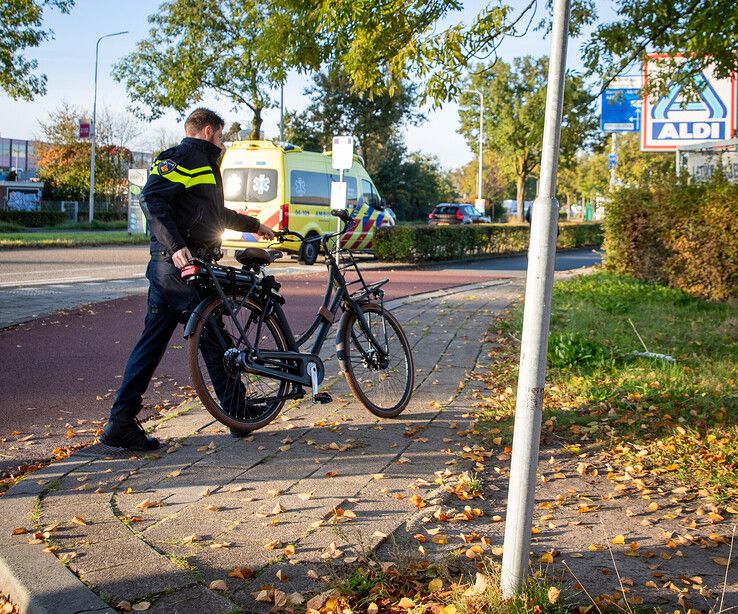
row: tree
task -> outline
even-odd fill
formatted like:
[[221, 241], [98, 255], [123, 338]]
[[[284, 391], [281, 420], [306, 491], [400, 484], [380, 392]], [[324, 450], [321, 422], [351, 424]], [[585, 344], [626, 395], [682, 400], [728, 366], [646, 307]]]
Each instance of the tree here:
[[646, 187], [663, 182], [668, 182], [673, 184], [676, 180], [676, 167], [674, 154], [665, 152], [643, 152], [640, 148], [639, 134], [633, 133], [627, 133], [618, 136], [618, 157], [616, 169], [616, 177], [619, 183], [632, 187]]
[[[53, 199], [66, 199], [83, 200], [89, 195], [90, 181], [90, 143], [78, 139], [78, 120], [86, 116], [84, 112], [64, 102], [54, 111], [50, 113], [48, 121], [40, 124], [42, 143], [37, 147], [39, 176], [45, 183], [45, 197]], [[101, 200], [113, 200], [121, 196], [125, 191], [123, 183], [125, 173], [131, 160], [130, 149], [111, 140], [129, 135], [129, 122], [104, 111], [97, 122], [99, 140], [96, 151], [96, 191]], [[126, 126], [125, 132], [117, 132], [121, 126]]]
[[271, 2], [244, 2], [240, 0], [173, 0], [160, 6], [156, 13], [148, 18], [151, 27], [148, 38], [139, 42], [136, 50], [117, 63], [113, 72], [115, 78], [125, 84], [133, 103], [132, 109], [138, 117], [150, 120], [158, 118], [170, 107], [183, 115], [192, 106], [201, 100], [206, 91], [211, 91], [231, 102], [234, 110], [245, 106], [253, 112], [251, 138], [260, 138], [262, 111], [272, 104], [268, 90], [286, 78], [286, 65], [280, 44], [272, 34]]
[[67, 14], [74, 4], [74, 0], [1, 0], [0, 7], [0, 87], [13, 99], [31, 100], [34, 96], [46, 94], [46, 74], [34, 74], [39, 65], [36, 59], [29, 60], [22, 54], [26, 49], [38, 47], [41, 43], [53, 37], [53, 31], [42, 28], [44, 10], [48, 7], [55, 7]]
[[396, 135], [381, 148], [376, 159], [376, 168], [371, 175], [381, 194], [402, 220], [417, 220], [425, 218], [435, 205], [441, 202], [455, 200], [457, 196], [449, 177], [441, 168], [437, 158], [416, 152], [408, 154], [405, 145]]
[[318, 151], [330, 150], [332, 146], [332, 136], [342, 134], [352, 134], [357, 138], [361, 154], [370, 173], [374, 170], [374, 163], [378, 150], [407, 124], [416, 124], [425, 119], [415, 109], [415, 86], [403, 84], [391, 94], [386, 91], [372, 97], [352, 92], [350, 80], [336, 72], [327, 73], [321, 72], [316, 75], [313, 84], [305, 89], [305, 94], [311, 97], [312, 101], [302, 113], [290, 116], [287, 129], [288, 141]]
[[[308, 2], [304, 0], [280, 0], [277, 4], [281, 16], [279, 37], [290, 41], [289, 54], [293, 65], [311, 69], [324, 63], [339, 67], [349, 76], [355, 91], [373, 91], [409, 79], [422, 84], [421, 93], [437, 102], [455, 99], [462, 91], [463, 77], [473, 64], [480, 61], [495, 61], [497, 48], [505, 37], [521, 37], [535, 24], [539, 3], [533, 0], [516, 9], [501, 1], [492, 6], [488, 2], [469, 23], [453, 23], [454, 14], [464, 6], [459, 0], [430, 0], [411, 2], [403, 0], [357, 3], [353, 0], [333, 0], [329, 3]], [[635, 61], [641, 61], [649, 50], [674, 55], [682, 53], [694, 58], [687, 68], [674, 61], [663, 75], [662, 84], [676, 77], [684, 80], [693, 90], [691, 75], [703, 69], [706, 64], [715, 64], [717, 76], [726, 77], [738, 70], [734, 41], [738, 38], [738, 16], [734, 0], [618, 0], [618, 19], [598, 24], [597, 3], [593, 0], [572, 0], [570, 32], [574, 37], [581, 34], [583, 26], [595, 26], [584, 48], [587, 77], [608, 82]], [[550, 26], [551, 0], [543, 5], [545, 13], [535, 27], [544, 34]]]
[[[511, 173], [510, 165], [506, 165], [497, 153], [488, 150], [483, 154], [482, 197], [488, 201], [490, 215], [497, 220], [505, 217], [505, 211], [496, 204], [507, 198], [515, 197], [515, 178]], [[455, 189], [462, 201], [471, 202], [476, 198], [478, 189], [478, 160], [474, 159], [462, 167], [451, 172], [450, 179]]]
[[[738, 37], [738, 11], [734, 0], [619, 0], [617, 20], [597, 26], [583, 49], [585, 63], [591, 74], [600, 75], [606, 82], [619, 74], [634, 61], [643, 61], [647, 52], [662, 52], [674, 58], [680, 53], [692, 59], [688, 64], [677, 61], [669, 61], [659, 81], [649, 84], [649, 89], [663, 90], [667, 83], [675, 79], [684, 82], [687, 90], [694, 93], [693, 76], [710, 64], [714, 66], [717, 78], [726, 78], [738, 70], [738, 56], [735, 52], [735, 41]], [[591, 22], [597, 20], [593, 2], [586, 19]]]
[[[514, 59], [512, 66], [500, 60], [489, 66], [478, 66], [466, 82], [466, 90], [482, 90], [485, 100], [484, 123], [484, 140], [488, 149], [495, 153], [515, 178], [518, 207], [518, 222], [523, 223], [523, 205], [526, 180], [535, 174], [540, 165], [548, 72], [548, 58], [535, 59], [529, 56]], [[560, 146], [562, 159], [572, 158], [577, 150], [584, 147], [596, 137], [597, 122], [593, 109], [593, 99], [584, 86], [582, 77], [573, 73], [567, 73], [565, 87], [563, 120]], [[460, 106], [461, 133], [473, 149], [478, 140], [479, 103], [477, 97], [468, 96], [468, 104]]]

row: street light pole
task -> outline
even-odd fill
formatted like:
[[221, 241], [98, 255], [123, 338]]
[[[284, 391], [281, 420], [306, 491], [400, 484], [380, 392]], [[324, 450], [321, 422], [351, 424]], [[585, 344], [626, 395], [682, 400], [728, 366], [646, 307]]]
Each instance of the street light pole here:
[[484, 134], [483, 129], [484, 99], [482, 90], [469, 90], [469, 91], [477, 94], [480, 99], [479, 132], [478, 161], [477, 201], [482, 201], [482, 190], [483, 156], [483, 138]]
[[93, 114], [90, 130], [91, 149], [90, 180], [89, 213], [88, 218], [90, 224], [93, 222], [94, 218], [95, 169], [96, 143], [96, 108], [97, 86], [97, 75], [99, 51], [99, 45], [102, 39], [129, 33], [127, 31], [123, 31], [105, 35], [97, 39], [96, 45], [95, 58], [94, 87]]
[[521, 591], [530, 562], [529, 554], [542, 416], [557, 230], [558, 206], [555, 196], [563, 106], [570, 7], [570, 0], [554, 0], [551, 51], [550, 55], [540, 177], [537, 196], [533, 206], [525, 295], [520, 359], [503, 555], [500, 583], [504, 598], [510, 598]]

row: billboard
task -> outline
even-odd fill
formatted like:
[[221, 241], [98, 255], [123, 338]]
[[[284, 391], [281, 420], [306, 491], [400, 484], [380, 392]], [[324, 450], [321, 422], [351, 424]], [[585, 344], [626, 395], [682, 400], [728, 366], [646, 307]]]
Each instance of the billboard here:
[[[662, 151], [675, 150], [689, 144], [729, 139], [733, 136], [735, 129], [736, 109], [735, 78], [717, 79], [714, 75], [712, 68], [708, 66], [692, 78], [698, 91], [697, 100], [691, 100], [684, 94], [685, 84], [680, 82], [671, 84], [667, 93], [663, 96], [652, 95], [645, 98], [643, 102], [641, 140], [641, 150]], [[644, 82], [645, 86], [660, 71], [659, 60], [669, 58], [662, 54], [650, 54], [644, 65]]]

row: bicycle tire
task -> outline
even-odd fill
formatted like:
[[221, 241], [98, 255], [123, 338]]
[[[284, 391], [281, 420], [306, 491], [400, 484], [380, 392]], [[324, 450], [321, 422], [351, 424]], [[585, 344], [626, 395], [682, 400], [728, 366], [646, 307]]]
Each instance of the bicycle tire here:
[[338, 350], [348, 387], [369, 411], [382, 418], [396, 417], [406, 408], [412, 395], [414, 384], [414, 364], [411, 348], [402, 328], [395, 316], [376, 303], [363, 303], [361, 308], [374, 337], [387, 346], [389, 363], [383, 366], [374, 361], [372, 353], [376, 351], [371, 342], [360, 326], [355, 313], [349, 311], [343, 323]]
[[[194, 387], [206, 410], [217, 420], [237, 432], [244, 433], [263, 428], [277, 416], [286, 400], [268, 402], [264, 400], [286, 395], [290, 383], [241, 371], [235, 367], [233, 350], [243, 349], [245, 344], [239, 331], [220, 297], [216, 297], [205, 307], [188, 342], [189, 365]], [[259, 344], [260, 349], [267, 350], [286, 351], [288, 347], [285, 334], [274, 316], [270, 316], [263, 324]], [[261, 307], [253, 301], [240, 299], [236, 301], [237, 308], [234, 312], [252, 346], [256, 343], [255, 334], [256, 325], [252, 318], [259, 318]], [[216, 387], [220, 388], [220, 394], [216, 393]], [[222, 397], [227, 400], [225, 408]]]

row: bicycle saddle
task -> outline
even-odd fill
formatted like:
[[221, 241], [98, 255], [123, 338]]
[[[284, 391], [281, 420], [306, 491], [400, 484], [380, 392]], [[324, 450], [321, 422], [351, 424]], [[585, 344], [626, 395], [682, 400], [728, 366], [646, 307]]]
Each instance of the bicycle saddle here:
[[249, 266], [252, 265], [267, 265], [282, 257], [284, 255], [281, 251], [274, 249], [264, 249], [256, 247], [248, 247], [250, 248], [235, 251], [235, 258], [240, 264]]

